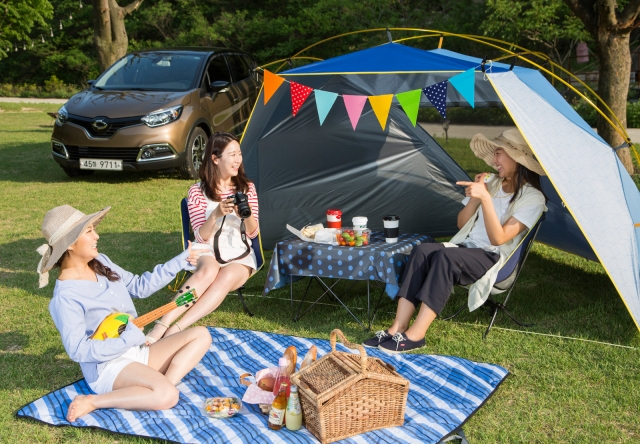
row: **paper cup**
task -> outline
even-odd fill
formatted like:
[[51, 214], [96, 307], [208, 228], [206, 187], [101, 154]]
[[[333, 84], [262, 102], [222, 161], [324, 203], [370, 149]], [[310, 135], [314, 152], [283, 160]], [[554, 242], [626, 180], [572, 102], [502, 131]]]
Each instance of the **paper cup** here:
[[383, 217], [384, 232], [385, 240], [388, 243], [397, 243], [399, 234], [399, 222], [400, 218], [395, 215], [390, 215]]
[[363, 230], [367, 228], [367, 224], [368, 220], [367, 217], [357, 216], [359, 217], [353, 217], [352, 219], [353, 229], [357, 234], [361, 234]]

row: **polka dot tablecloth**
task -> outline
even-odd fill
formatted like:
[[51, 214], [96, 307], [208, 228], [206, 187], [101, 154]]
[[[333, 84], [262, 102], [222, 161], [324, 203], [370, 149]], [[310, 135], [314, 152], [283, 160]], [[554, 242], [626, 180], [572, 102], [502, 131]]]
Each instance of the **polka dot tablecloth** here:
[[306, 242], [294, 237], [278, 242], [271, 260], [265, 285], [264, 294], [307, 276], [316, 276], [322, 278], [335, 278], [353, 280], [376, 280], [386, 284], [385, 291], [391, 298], [395, 298], [399, 289], [398, 282], [401, 278], [409, 254], [414, 246], [421, 243], [434, 242], [430, 236], [416, 234], [400, 234], [397, 244], [386, 243], [382, 232], [371, 232], [370, 245], [359, 247], [344, 247]]

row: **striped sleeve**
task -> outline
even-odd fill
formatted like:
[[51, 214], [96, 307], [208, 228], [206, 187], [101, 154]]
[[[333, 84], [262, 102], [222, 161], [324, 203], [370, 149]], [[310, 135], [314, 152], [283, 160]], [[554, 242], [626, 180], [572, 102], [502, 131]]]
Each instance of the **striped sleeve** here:
[[199, 228], [206, 222], [206, 215], [207, 201], [200, 188], [199, 182], [189, 188], [187, 200], [188, 205], [188, 209], [191, 225], [194, 232], [196, 242], [201, 243], [206, 243], [206, 241], [199, 236]]
[[258, 224], [256, 228], [252, 233], [248, 233], [248, 236], [253, 239], [258, 236], [259, 230], [259, 209], [257, 191], [254, 184], [250, 183], [249, 189], [247, 195], [248, 202], [251, 208], [252, 214]]

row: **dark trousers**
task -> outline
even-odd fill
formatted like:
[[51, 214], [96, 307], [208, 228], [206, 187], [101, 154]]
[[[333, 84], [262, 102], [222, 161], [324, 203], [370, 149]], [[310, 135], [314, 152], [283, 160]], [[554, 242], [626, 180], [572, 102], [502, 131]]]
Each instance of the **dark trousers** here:
[[411, 253], [403, 276], [403, 280], [398, 295], [408, 300], [416, 306], [423, 302], [439, 315], [450, 296], [454, 285], [468, 285], [472, 284], [482, 277], [499, 259], [499, 255], [479, 248], [446, 248], [440, 243], [425, 243], [414, 247]]

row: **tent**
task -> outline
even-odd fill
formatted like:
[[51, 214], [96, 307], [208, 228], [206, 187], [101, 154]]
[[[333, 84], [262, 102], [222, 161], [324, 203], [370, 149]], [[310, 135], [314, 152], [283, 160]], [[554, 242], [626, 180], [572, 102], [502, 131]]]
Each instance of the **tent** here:
[[[475, 77], [475, 106], [505, 106], [547, 173], [543, 186], [549, 200], [549, 213], [536, 240], [601, 262], [640, 330], [640, 193], [614, 152], [573, 109], [538, 70], [495, 63], [485, 64], [486, 73], [482, 72], [480, 59], [441, 49], [426, 51], [394, 43], [390, 43], [292, 69], [279, 74], [283, 78], [317, 90], [347, 95], [373, 96], [402, 93], [435, 84], [472, 69]], [[269, 247], [288, 235], [285, 225], [301, 226], [322, 221], [326, 210], [333, 207], [342, 209], [347, 226], [353, 216], [367, 215], [371, 229], [382, 229], [381, 218], [388, 214], [399, 214], [401, 230], [438, 236], [453, 235], [457, 230], [455, 217], [462, 207], [463, 191], [455, 182], [468, 179], [467, 175], [419, 125], [414, 126], [395, 96], [390, 108], [386, 127], [382, 128], [369, 102], [365, 103], [355, 130], [348, 112], [339, 98], [320, 124], [315, 94], [311, 94], [293, 117], [290, 88], [279, 87], [265, 105], [263, 89], [241, 140], [246, 173], [256, 183], [259, 196], [262, 240]], [[449, 87], [446, 94], [446, 106], [468, 106], [467, 100], [457, 89]], [[423, 94], [420, 105], [433, 106]]]

